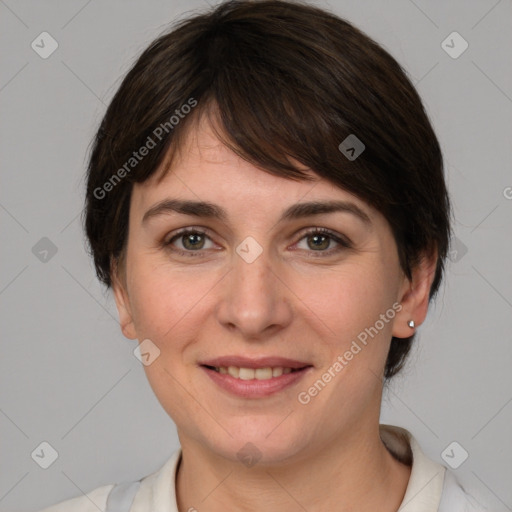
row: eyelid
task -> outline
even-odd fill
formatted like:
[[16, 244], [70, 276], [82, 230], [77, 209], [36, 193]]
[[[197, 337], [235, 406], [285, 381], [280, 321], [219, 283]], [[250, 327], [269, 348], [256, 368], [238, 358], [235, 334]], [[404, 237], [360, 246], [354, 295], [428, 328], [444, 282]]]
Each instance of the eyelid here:
[[169, 239], [167, 235], [164, 239], [164, 243], [168, 244], [173, 240], [177, 238], [178, 236], [190, 233], [195, 233], [204, 234], [209, 236], [211, 232], [208, 228], [203, 227], [199, 226], [186, 226], [188, 227], [181, 228], [174, 232], [173, 232]]
[[327, 228], [318, 226], [317, 227], [313, 226], [305, 229], [304, 231], [300, 231], [296, 236], [301, 236], [300, 240], [309, 234], [322, 234], [330, 237], [336, 240], [339, 239], [340, 243], [353, 244], [347, 236], [343, 234]]
[[298, 243], [308, 236], [319, 235], [325, 236], [335, 242], [339, 246], [323, 251], [319, 251], [309, 250], [310, 255], [317, 257], [327, 257], [338, 253], [342, 250], [351, 249], [353, 245], [352, 241], [347, 236], [323, 227], [311, 227], [302, 232], [297, 235], [299, 238], [296, 244]]
[[[172, 235], [169, 239], [167, 236], [163, 239], [162, 244], [163, 247], [166, 248], [172, 247], [173, 242], [178, 239], [188, 234], [199, 234], [207, 237], [214, 242], [210, 231], [208, 228], [196, 226], [187, 226], [189, 227], [182, 228], [172, 234]], [[170, 249], [174, 252], [181, 254], [187, 253], [187, 255], [196, 253], [198, 254], [205, 250], [201, 249], [196, 251], [186, 251], [179, 249]]]

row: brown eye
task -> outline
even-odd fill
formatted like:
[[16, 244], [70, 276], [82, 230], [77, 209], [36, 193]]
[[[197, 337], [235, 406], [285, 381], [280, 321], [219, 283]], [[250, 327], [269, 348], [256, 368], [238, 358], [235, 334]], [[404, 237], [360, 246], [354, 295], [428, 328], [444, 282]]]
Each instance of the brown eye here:
[[198, 233], [188, 233], [190, 234], [180, 235], [183, 246], [187, 249], [199, 249], [203, 248], [204, 244], [204, 234]]
[[332, 240], [331, 238], [322, 234], [311, 234], [306, 237], [307, 238], [311, 241], [311, 244], [308, 244], [310, 248], [315, 249], [328, 249], [330, 244]]
[[171, 250], [183, 255], [192, 256], [200, 256], [202, 249], [208, 249], [205, 245], [207, 240], [211, 240], [209, 236], [204, 231], [197, 229], [187, 229], [179, 232], [163, 244], [165, 248], [170, 248]]
[[[330, 255], [343, 249], [352, 247], [352, 244], [346, 239], [324, 228], [316, 228], [305, 233], [301, 239], [302, 240], [307, 240], [307, 245], [306, 250], [323, 254]], [[338, 246], [330, 249], [333, 243]]]

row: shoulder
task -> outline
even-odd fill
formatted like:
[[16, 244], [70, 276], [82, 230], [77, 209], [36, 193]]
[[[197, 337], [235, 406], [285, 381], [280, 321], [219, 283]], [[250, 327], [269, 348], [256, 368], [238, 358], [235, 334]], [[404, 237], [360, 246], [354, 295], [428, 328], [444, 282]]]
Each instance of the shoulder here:
[[476, 490], [469, 490], [460, 485], [455, 476], [449, 469], [426, 456], [415, 437], [407, 430], [396, 426], [388, 425], [380, 425], [380, 437], [388, 449], [396, 459], [405, 464], [411, 466], [411, 472], [409, 480], [400, 510], [404, 512], [471, 512], [485, 512], [491, 510], [482, 504], [486, 502]]
[[119, 504], [123, 504], [121, 509], [126, 508], [126, 503], [133, 503], [133, 510], [148, 512], [153, 511], [178, 512], [174, 485], [177, 468], [181, 459], [181, 449], [179, 449], [157, 470], [139, 480], [117, 484], [112, 484], [99, 487], [81, 496], [63, 501], [37, 512], [105, 512], [109, 510], [119, 510]]
[[99, 487], [81, 496], [66, 500], [41, 510], [38, 512], [98, 512], [98, 510], [105, 510], [108, 496], [115, 484], [108, 485]]
[[485, 512], [489, 510], [487, 507], [482, 504], [482, 498], [477, 496], [476, 491], [468, 491], [461, 486], [452, 472], [447, 469], [445, 474], [441, 499], [438, 512]]

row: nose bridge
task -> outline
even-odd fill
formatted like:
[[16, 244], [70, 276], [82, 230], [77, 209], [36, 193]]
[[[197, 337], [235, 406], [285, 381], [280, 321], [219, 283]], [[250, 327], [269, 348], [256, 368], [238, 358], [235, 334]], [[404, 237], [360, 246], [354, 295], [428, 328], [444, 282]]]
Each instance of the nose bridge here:
[[277, 269], [273, 267], [269, 252], [249, 236], [237, 247], [233, 257], [232, 270], [228, 276], [228, 280], [223, 288], [221, 303], [218, 312], [218, 319], [223, 325], [236, 328], [244, 338], [258, 338], [271, 327], [284, 326], [290, 321], [290, 311], [285, 289], [277, 276]]

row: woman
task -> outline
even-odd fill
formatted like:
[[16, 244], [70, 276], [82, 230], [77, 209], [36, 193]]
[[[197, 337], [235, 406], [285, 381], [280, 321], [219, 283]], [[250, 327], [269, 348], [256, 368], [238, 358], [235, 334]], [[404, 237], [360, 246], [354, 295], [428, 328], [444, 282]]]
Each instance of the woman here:
[[95, 139], [88, 170], [85, 226], [99, 279], [113, 289], [124, 336], [139, 340], [140, 359], [157, 398], [177, 426], [181, 447], [161, 469], [137, 482], [103, 486], [83, 496], [49, 508], [45, 512], [104, 510], [137, 512], [331, 510], [344, 511], [417, 512], [486, 510], [458, 485], [451, 471], [425, 457], [413, 436], [402, 428], [379, 424], [383, 384], [402, 368], [415, 336], [440, 285], [450, 238], [450, 204], [444, 179], [441, 150], [418, 94], [397, 62], [387, 52], [349, 23], [316, 7], [282, 1], [222, 3], [209, 12], [189, 18], [151, 44], [128, 73], [107, 110]]

